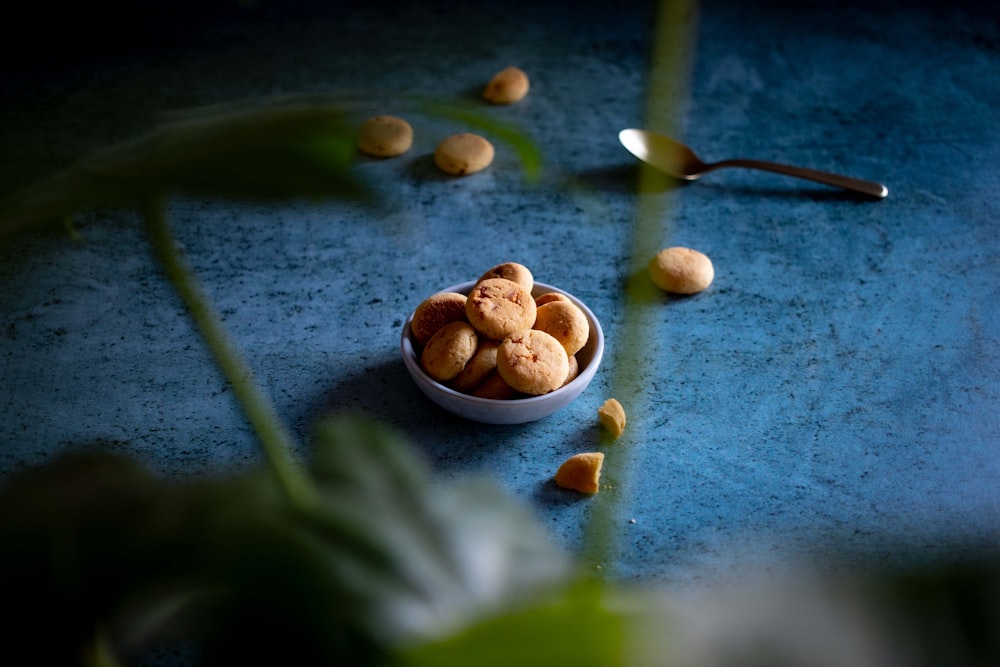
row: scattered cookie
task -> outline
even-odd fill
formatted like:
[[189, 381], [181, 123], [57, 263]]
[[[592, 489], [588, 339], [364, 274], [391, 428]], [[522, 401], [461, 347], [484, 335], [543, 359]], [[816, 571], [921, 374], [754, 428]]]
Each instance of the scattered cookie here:
[[428, 375], [439, 382], [445, 382], [454, 378], [462, 371], [475, 352], [478, 345], [478, 337], [475, 330], [466, 322], [451, 322], [440, 329], [431, 337], [421, 354], [421, 366]]
[[590, 327], [586, 316], [580, 308], [570, 301], [553, 301], [537, 307], [536, 318], [533, 328], [548, 333], [557, 339], [563, 345], [568, 355], [574, 355], [584, 347], [588, 340]]
[[664, 291], [679, 294], [694, 294], [707, 288], [714, 279], [714, 268], [710, 259], [704, 253], [685, 247], [669, 247], [659, 251], [648, 263], [648, 272], [653, 282]]
[[560, 487], [585, 493], [596, 493], [599, 489], [599, 482], [604, 460], [604, 454], [600, 452], [590, 452], [573, 455], [561, 464], [555, 475], [555, 481]]
[[447, 323], [465, 320], [466, 295], [455, 292], [441, 292], [432, 295], [419, 304], [414, 313], [410, 325], [413, 338], [419, 346], [425, 345], [432, 335]]
[[626, 424], [626, 417], [624, 409], [620, 402], [614, 398], [609, 398], [605, 402], [598, 410], [598, 415], [600, 423], [604, 429], [610, 433], [614, 438], [618, 438], [623, 432]]
[[393, 157], [403, 154], [411, 148], [413, 141], [413, 130], [409, 123], [405, 120], [396, 116], [382, 114], [369, 118], [360, 126], [357, 139], [357, 146], [363, 153], [375, 157]]
[[510, 66], [496, 73], [489, 82], [483, 92], [483, 98], [487, 101], [494, 104], [510, 104], [521, 100], [527, 95], [530, 85], [528, 76], [521, 68]]
[[466, 299], [466, 315], [469, 322], [477, 331], [487, 337], [499, 341], [515, 331], [530, 329], [535, 320], [537, 307], [529, 291], [515, 282], [502, 278], [490, 278], [477, 282]]
[[500, 344], [497, 355], [497, 370], [504, 381], [519, 392], [530, 395], [541, 395], [561, 387], [569, 372], [569, 362], [565, 349], [559, 341], [546, 332], [532, 329], [523, 329], [508, 336]]
[[492, 163], [494, 156], [494, 147], [490, 142], [481, 136], [471, 133], [465, 132], [452, 135], [443, 140], [437, 147], [434, 153], [434, 160], [437, 166], [444, 172], [450, 175], [461, 176], [469, 175], [483, 170]]
[[522, 286], [530, 293], [533, 289], [534, 283], [533, 275], [529, 269], [522, 264], [514, 262], [505, 262], [495, 266], [479, 277], [478, 282], [491, 278], [503, 278], [514, 282]]

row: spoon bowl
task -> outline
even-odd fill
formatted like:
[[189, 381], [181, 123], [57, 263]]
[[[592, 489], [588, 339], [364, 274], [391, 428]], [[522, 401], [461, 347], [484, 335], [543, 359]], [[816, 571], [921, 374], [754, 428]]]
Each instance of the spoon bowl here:
[[883, 184], [842, 175], [806, 168], [765, 161], [738, 158], [705, 163], [690, 147], [662, 134], [638, 129], [625, 129], [619, 132], [619, 142], [638, 159], [678, 179], [692, 181], [711, 171], [726, 167], [740, 167], [756, 169], [796, 177], [861, 193], [879, 199], [886, 197], [889, 191]]

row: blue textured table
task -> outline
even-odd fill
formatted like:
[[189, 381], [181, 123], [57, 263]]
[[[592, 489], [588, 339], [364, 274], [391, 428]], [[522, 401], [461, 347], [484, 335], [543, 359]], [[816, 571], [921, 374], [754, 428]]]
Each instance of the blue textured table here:
[[[741, 156], [786, 162], [885, 182], [891, 195], [873, 203], [828, 187], [760, 172], [724, 169], [692, 184], [639, 188], [639, 167], [616, 141], [622, 127], [671, 128], [650, 92], [657, 13], [645, 3], [470, 3], [235, 6], [173, 22], [133, 18], [138, 38], [114, 47], [110, 26], [70, 42], [76, 60], [5, 70], [0, 109], [0, 178], [7, 193], [94, 150], [146, 131], [170, 111], [214, 103], [296, 93], [375, 92], [383, 101], [414, 93], [473, 102], [491, 74], [512, 63], [528, 72], [533, 86], [525, 101], [483, 111], [532, 135], [545, 155], [541, 179], [528, 182], [511, 147], [498, 139], [496, 161], [483, 173], [458, 179], [440, 175], [429, 158], [435, 144], [462, 124], [413, 114], [415, 147], [400, 159], [360, 161], [356, 167], [382, 195], [377, 207], [338, 202], [261, 204], [175, 198], [169, 213], [186, 253], [282, 418], [303, 439], [319, 415], [359, 410], [402, 430], [446, 478], [484, 472], [533, 509], [567, 549], [581, 550], [588, 518], [607, 508], [619, 549], [600, 565], [613, 577], [662, 579], [680, 586], [756, 566], [835, 553], [848, 565], [900, 563], [993, 546], [1000, 528], [1000, 179], [1000, 10], [972, 4], [707, 2], [689, 20], [690, 36], [675, 128], [706, 159]], [[24, 237], [0, 249], [0, 473], [8, 476], [85, 442], [109, 440], [169, 478], [238, 473], [262, 461], [256, 439], [153, 258], [135, 213], [105, 211], [80, 218], [80, 243], [54, 233]], [[500, 261], [517, 261], [586, 302], [604, 324], [608, 353], [594, 383], [572, 406], [538, 423], [497, 427], [466, 422], [435, 407], [410, 382], [399, 356], [400, 327], [420, 300], [443, 286], [469, 280]], [[665, 297], [626, 310], [628, 276], [668, 244], [694, 247], [713, 258], [717, 278], [708, 290], [690, 298]], [[608, 456], [601, 493], [586, 498], [554, 487], [551, 476], [567, 455], [600, 448]], [[601, 444], [595, 410], [612, 394], [626, 406], [630, 423], [617, 444]]]

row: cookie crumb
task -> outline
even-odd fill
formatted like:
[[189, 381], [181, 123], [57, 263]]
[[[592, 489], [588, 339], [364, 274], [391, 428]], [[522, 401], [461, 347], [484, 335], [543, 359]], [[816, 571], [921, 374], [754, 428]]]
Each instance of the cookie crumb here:
[[617, 438], [623, 433], [626, 423], [626, 417], [624, 409], [620, 402], [614, 398], [608, 398], [598, 410], [598, 414], [599, 420], [603, 428], [615, 438]]
[[579, 491], [585, 493], [597, 493], [599, 489], [599, 480], [604, 460], [604, 454], [600, 452], [588, 452], [574, 455], [564, 461], [555, 474], [555, 483], [563, 488]]

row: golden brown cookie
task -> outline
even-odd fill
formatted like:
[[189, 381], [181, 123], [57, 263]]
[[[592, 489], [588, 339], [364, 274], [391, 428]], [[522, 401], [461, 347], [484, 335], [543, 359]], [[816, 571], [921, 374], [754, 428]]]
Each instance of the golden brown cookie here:
[[477, 397], [500, 400], [505, 400], [514, 396], [517, 392], [508, 384], [503, 379], [495, 369], [486, 378], [483, 382], [472, 391], [472, 395]]
[[493, 145], [483, 137], [472, 133], [465, 132], [452, 135], [443, 140], [437, 147], [434, 153], [435, 164], [444, 172], [450, 175], [459, 176], [469, 175], [483, 170], [492, 163], [495, 151]]
[[523, 329], [512, 334], [501, 342], [497, 356], [497, 369], [501, 377], [512, 387], [519, 392], [530, 395], [538, 395], [547, 393], [561, 387], [569, 372], [569, 362], [565, 349], [559, 341], [546, 332], [532, 329]]
[[475, 352], [478, 345], [478, 337], [474, 329], [466, 321], [449, 323], [440, 328], [428, 341], [421, 354], [421, 366], [428, 375], [439, 382], [445, 382], [454, 378], [462, 371]]
[[527, 95], [530, 85], [529, 78], [523, 70], [514, 66], [510, 66], [496, 73], [483, 91], [483, 97], [486, 101], [496, 104], [509, 104], [519, 101]]
[[568, 297], [561, 293], [557, 292], [548, 292], [543, 294], [542, 294], [535, 298], [537, 307], [553, 301], [571, 301]]
[[470, 292], [466, 300], [466, 315], [468, 320], [475, 329], [486, 337], [499, 341], [515, 331], [530, 328], [534, 322], [537, 308], [529, 291], [512, 281], [502, 278], [488, 278], [477, 283]]
[[605, 402], [598, 410], [598, 414], [599, 420], [603, 428], [616, 438], [620, 436], [624, 430], [626, 423], [626, 415], [623, 407], [617, 399], [609, 398]]
[[567, 376], [563, 383], [563, 387], [573, 381], [579, 375], [579, 363], [577, 357], [574, 355], [568, 355], [569, 369]]
[[648, 272], [653, 282], [664, 291], [679, 294], [694, 294], [707, 288], [714, 279], [714, 268], [710, 259], [704, 253], [685, 247], [669, 247], [659, 251], [648, 263]]
[[596, 493], [599, 489], [599, 482], [604, 460], [604, 454], [600, 452], [590, 452], [573, 455], [561, 464], [555, 475], [555, 483], [561, 487], [586, 493]]
[[466, 317], [465, 308], [466, 296], [456, 292], [441, 292], [432, 295], [419, 304], [414, 312], [410, 326], [412, 335], [418, 346], [423, 346], [443, 325], [457, 321], [465, 321]]
[[452, 389], [464, 393], [469, 393], [483, 382], [489, 374], [496, 369], [497, 350], [499, 346], [499, 342], [486, 338], [480, 338], [476, 351], [464, 368], [449, 384]]
[[368, 118], [359, 128], [357, 139], [357, 146], [363, 153], [376, 157], [393, 157], [403, 154], [411, 148], [413, 141], [413, 129], [406, 120], [395, 116], [382, 114]]
[[493, 267], [480, 276], [477, 282], [492, 278], [503, 278], [512, 281], [522, 286], [530, 293], [534, 285], [534, 280], [533, 275], [529, 269], [522, 264], [514, 262], [504, 262]]
[[590, 330], [589, 322], [582, 310], [570, 301], [554, 301], [537, 307], [536, 318], [533, 328], [550, 334], [562, 344], [568, 355], [573, 355], [583, 348], [589, 337]]

